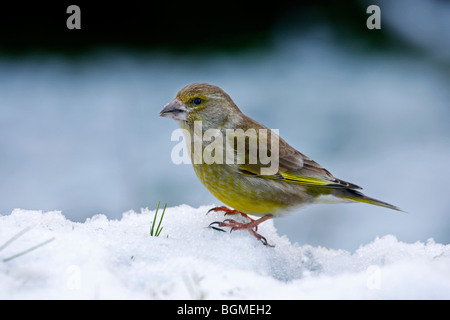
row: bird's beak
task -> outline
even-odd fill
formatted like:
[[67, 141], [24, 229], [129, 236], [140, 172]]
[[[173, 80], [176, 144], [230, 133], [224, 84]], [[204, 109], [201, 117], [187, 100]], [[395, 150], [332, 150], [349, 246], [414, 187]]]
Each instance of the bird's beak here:
[[174, 99], [173, 101], [166, 105], [160, 113], [160, 116], [165, 117], [167, 117], [176, 120], [187, 120], [188, 111], [187, 109], [181, 101], [177, 99]]

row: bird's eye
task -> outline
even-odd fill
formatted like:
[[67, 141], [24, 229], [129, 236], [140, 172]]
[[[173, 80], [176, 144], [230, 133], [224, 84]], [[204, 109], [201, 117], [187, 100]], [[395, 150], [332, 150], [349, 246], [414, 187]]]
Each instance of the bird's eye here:
[[193, 102], [196, 106], [197, 105], [201, 104], [203, 100], [202, 99], [197, 97], [197, 98], [194, 99]]

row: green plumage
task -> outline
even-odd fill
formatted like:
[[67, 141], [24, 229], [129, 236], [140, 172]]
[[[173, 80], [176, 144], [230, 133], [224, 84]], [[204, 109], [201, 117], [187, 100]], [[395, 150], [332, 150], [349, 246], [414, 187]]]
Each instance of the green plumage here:
[[[232, 100], [223, 90], [218, 87], [203, 83], [196, 83], [183, 88], [177, 95], [173, 102], [166, 106], [160, 114], [178, 120], [181, 127], [189, 132], [192, 137], [195, 133], [194, 125], [197, 120], [202, 122], [202, 135], [209, 129], [219, 130], [224, 135], [233, 129], [232, 144], [233, 148], [232, 152], [238, 161], [234, 163], [193, 163], [196, 174], [208, 190], [221, 201], [238, 211], [255, 215], [277, 215], [304, 205], [319, 202], [324, 197], [330, 197], [342, 202], [360, 202], [384, 207], [396, 210], [401, 210], [393, 205], [366, 196], [359, 191], [360, 187], [356, 185], [336, 178], [327, 170], [314, 161], [292, 147], [274, 132], [242, 113]], [[263, 170], [271, 167], [267, 163], [263, 163], [259, 157], [255, 163], [250, 160], [255, 157], [255, 146], [250, 145], [252, 141], [257, 144], [256, 156], [261, 156], [261, 142], [267, 146], [266, 154], [270, 156], [277, 155], [276, 171], [269, 174], [263, 174]], [[237, 141], [245, 141], [244, 154], [240, 154]], [[251, 130], [257, 131], [257, 136], [253, 138], [245, 135]], [[225, 156], [228, 145], [224, 143], [222, 152]], [[202, 143], [201, 151], [205, 150], [207, 143]], [[189, 151], [194, 152], [193, 146], [189, 143]], [[272, 145], [272, 141], [277, 141], [277, 146]], [[261, 132], [269, 133], [263, 136]]]

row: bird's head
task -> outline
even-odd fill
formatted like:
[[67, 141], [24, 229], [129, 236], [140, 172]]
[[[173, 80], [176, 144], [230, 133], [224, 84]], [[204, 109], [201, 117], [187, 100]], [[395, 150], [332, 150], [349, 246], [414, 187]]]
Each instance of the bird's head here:
[[195, 83], [185, 87], [179, 91], [174, 100], [165, 106], [160, 113], [161, 116], [170, 118], [178, 121], [181, 127], [192, 131], [195, 121], [202, 121], [203, 130], [213, 128], [221, 129], [228, 123], [230, 119], [234, 119], [240, 114], [239, 110], [227, 93], [226, 93], [219, 87], [205, 83]]

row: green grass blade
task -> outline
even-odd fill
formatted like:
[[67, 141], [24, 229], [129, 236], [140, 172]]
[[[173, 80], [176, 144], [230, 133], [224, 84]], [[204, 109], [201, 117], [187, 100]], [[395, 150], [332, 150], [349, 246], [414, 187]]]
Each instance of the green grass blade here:
[[155, 230], [155, 226], [159, 209], [160, 205], [160, 201], [158, 201], [158, 203], [153, 220], [151, 229], [150, 230], [150, 235], [158, 237], [160, 235], [163, 228], [162, 226], [161, 228], [161, 224], [164, 217], [165, 211], [167, 207], [167, 203], [165, 203], [163, 211], [161, 217], [157, 226]]
[[9, 245], [31, 229], [31, 227], [26, 227], [26, 228], [22, 230], [18, 233], [16, 234], [8, 240], [2, 245], [0, 247], [0, 251], [7, 247]]
[[159, 201], [157, 206], [155, 214], [152, 225], [150, 232], [150, 235], [153, 236], [154, 234], [154, 228], [157, 216], [158, 210], [159, 210], [160, 202], [161, 201]]
[[156, 230], [156, 236], [159, 236], [160, 232], [161, 234], [162, 228], [160, 230], [161, 223], [163, 219], [164, 215], [167, 205], [167, 204], [166, 202], [163, 210], [162, 215], [159, 222], [158, 226]]
[[47, 244], [51, 242], [56, 238], [53, 237], [43, 242], [28, 249], [18, 253], [14, 255], [9, 257], [2, 260], [3, 262], [7, 262], [11, 260], [21, 256], [34, 250]]

